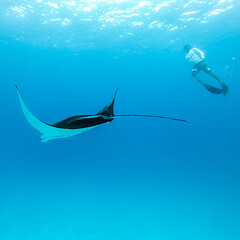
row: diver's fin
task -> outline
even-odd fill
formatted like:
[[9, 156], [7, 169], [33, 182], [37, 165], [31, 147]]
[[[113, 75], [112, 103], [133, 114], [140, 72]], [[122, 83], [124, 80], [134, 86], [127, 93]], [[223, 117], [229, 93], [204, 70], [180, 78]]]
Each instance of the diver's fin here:
[[201, 82], [204, 87], [210, 92], [215, 94], [219, 94], [223, 93], [223, 89], [217, 88], [209, 85], [205, 83]]
[[110, 117], [114, 116], [114, 110], [113, 112], [114, 107], [114, 104], [116, 96], [118, 89], [119, 88], [117, 88], [114, 95], [112, 100], [100, 111], [95, 115], [98, 115]]
[[224, 83], [220, 84], [222, 85], [222, 91], [224, 96], [226, 96], [228, 94], [229, 90], [228, 86]]

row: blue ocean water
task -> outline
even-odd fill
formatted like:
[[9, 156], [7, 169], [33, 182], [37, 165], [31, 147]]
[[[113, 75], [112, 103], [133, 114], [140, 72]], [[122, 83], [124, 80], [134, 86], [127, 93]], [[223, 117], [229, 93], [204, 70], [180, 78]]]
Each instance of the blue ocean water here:
[[[59, 240], [63, 239], [104, 240], [157, 240], [161, 239], [170, 240], [240, 240], [240, 149], [239, 145], [240, 125], [240, 85], [239, 81], [240, 39], [240, 2], [236, 0], [218, 0], [200, 1], [196, 0], [144, 1], [77, 0], [71, 1], [20, 0], [8, 1], [2, 0], [0, 22], [1, 93], [0, 188], [0, 240]], [[190, 123], [144, 118], [118, 118], [109, 124], [73, 137], [54, 140], [41, 144], [40, 133], [30, 126], [23, 116], [14, 84], [17, 84], [28, 107], [42, 121], [53, 123], [73, 115], [84, 114], [95, 114], [110, 101], [117, 87], [119, 88], [115, 103], [115, 114], [152, 114], [188, 119]], [[229, 87], [229, 94], [225, 96], [210, 93], [191, 76], [191, 67], [185, 64], [183, 47], [187, 43], [202, 50], [206, 55], [207, 63]], [[216, 84], [208, 75], [200, 73], [201, 77], [210, 84]]]

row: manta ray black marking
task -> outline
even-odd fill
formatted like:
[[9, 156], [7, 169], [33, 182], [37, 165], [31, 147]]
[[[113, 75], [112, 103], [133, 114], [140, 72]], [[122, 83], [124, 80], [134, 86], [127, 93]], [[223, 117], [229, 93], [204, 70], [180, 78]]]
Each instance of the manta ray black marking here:
[[44, 143], [50, 140], [60, 138], [64, 138], [76, 135], [110, 122], [115, 118], [122, 117], [143, 117], [160, 118], [173, 120], [177, 121], [188, 122], [185, 120], [161, 116], [145, 115], [114, 115], [113, 109], [117, 91], [117, 89], [114, 95], [112, 100], [100, 111], [94, 115], [81, 115], [73, 116], [61, 121], [51, 125], [41, 121], [37, 118], [29, 111], [22, 98], [19, 91], [17, 85], [16, 87], [19, 98], [20, 104], [25, 117], [30, 124], [37, 130], [42, 133], [41, 140]]

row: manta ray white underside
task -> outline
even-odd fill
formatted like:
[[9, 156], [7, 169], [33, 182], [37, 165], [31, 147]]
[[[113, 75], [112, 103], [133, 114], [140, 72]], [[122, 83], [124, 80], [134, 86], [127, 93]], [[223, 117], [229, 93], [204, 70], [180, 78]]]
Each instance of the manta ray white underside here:
[[17, 89], [18, 95], [21, 107], [25, 117], [30, 124], [31, 125], [42, 134], [41, 139], [41, 143], [45, 143], [50, 140], [54, 139], [70, 137], [76, 135], [77, 135], [90, 130], [99, 126], [101, 126], [100, 125], [78, 129], [70, 129], [58, 128], [43, 122], [34, 116], [29, 110], [23, 100], [19, 92], [18, 87]]

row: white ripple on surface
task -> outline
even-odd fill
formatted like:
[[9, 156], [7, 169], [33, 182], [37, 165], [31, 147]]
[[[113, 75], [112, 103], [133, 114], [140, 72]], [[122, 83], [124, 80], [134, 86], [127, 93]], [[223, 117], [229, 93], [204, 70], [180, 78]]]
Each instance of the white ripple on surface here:
[[197, 13], [197, 11], [193, 11], [191, 12], [186, 12], [182, 14], [183, 16], [195, 14]]
[[[57, 17], [65, 18], [65, 16], [71, 17], [76, 16], [76, 12], [81, 12], [82, 15], [85, 12], [95, 11], [93, 16], [90, 16], [92, 20], [96, 19], [96, 20], [114, 23], [115, 22], [124, 22], [127, 18], [138, 17], [140, 18], [135, 20], [145, 24], [149, 24], [154, 21], [159, 21], [158, 17], [153, 13], [158, 12], [163, 8], [169, 8], [169, 15], [165, 15], [165, 21], [170, 21], [173, 15], [177, 17], [179, 21], [181, 16], [191, 15], [199, 13], [199, 9], [206, 9], [204, 13], [204, 10], [199, 17], [200, 22], [204, 20], [206, 21], [206, 17], [217, 15], [233, 8], [232, 4], [233, 0], [215, 0], [209, 1], [197, 0], [183, 1], [179, 2], [175, 0], [163, 1], [161, 3], [157, 3], [154, 1], [144, 1], [110, 0], [90, 0], [50, 1], [39, 0], [35, 1], [27, 1], [26, 5], [14, 6], [10, 7], [7, 11], [7, 16], [17, 16], [28, 15], [30, 8], [36, 15], [36, 17], [47, 12], [50, 19], [53, 14], [60, 15]], [[149, 22], [144, 22], [144, 16], [152, 16]], [[50, 22], [48, 18], [41, 21], [44, 22]], [[191, 6], [191, 11], [181, 11], [190, 8]], [[227, 6], [223, 8], [218, 8], [223, 5]], [[172, 22], [168, 22], [168, 24], [172, 24]], [[79, 15], [77, 16], [81, 17], [83, 16]], [[151, 28], [153, 28], [152, 24]]]
[[[119, 35], [126, 36], [126, 32], [130, 32], [142, 30], [143, 31], [159, 31], [172, 32], [178, 30], [191, 28], [195, 24], [207, 24], [209, 20], [214, 18], [233, 8], [236, 0], [167, 0], [157, 1], [145, 0], [141, 1], [133, 0], [34, 0], [20, 1], [13, 0], [5, 11], [5, 18], [10, 19], [11, 23], [15, 21], [16, 25], [22, 24], [24, 28], [32, 27], [32, 19], [34, 23], [34, 29], [43, 26], [54, 27], [58, 25], [62, 29], [67, 30], [68, 34], [79, 38], [83, 37], [83, 29], [86, 36], [90, 36], [93, 32], [99, 31], [108, 33], [109, 28], [115, 28], [120, 30]], [[76, 33], [76, 27], [81, 30]], [[16, 20], [21, 17], [21, 22]], [[57, 33], [53, 37], [58, 36]]]

